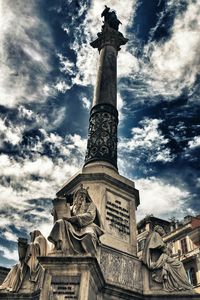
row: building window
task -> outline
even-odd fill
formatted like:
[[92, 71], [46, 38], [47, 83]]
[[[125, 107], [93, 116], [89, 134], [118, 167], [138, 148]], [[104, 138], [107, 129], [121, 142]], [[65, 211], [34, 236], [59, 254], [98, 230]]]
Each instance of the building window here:
[[187, 273], [189, 281], [193, 286], [196, 286], [197, 285], [197, 281], [196, 274], [194, 267], [191, 267], [188, 271], [187, 269]]
[[181, 242], [181, 246], [182, 254], [184, 254], [188, 252], [187, 243], [186, 238], [183, 239], [179, 242]]
[[144, 239], [138, 242], [138, 252], [142, 251], [144, 248], [145, 243], [145, 239]]

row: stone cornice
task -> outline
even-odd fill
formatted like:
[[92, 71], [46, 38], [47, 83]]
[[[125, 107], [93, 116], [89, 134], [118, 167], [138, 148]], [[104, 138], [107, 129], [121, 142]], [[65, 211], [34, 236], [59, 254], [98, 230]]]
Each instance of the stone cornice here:
[[121, 181], [107, 174], [103, 173], [92, 173], [86, 174], [88, 173], [84, 174], [79, 174], [65, 185], [60, 191], [58, 191], [56, 195], [57, 197], [63, 195], [65, 192], [67, 188], [68, 192], [69, 190], [73, 189], [73, 187], [80, 184], [81, 182], [86, 181], [105, 181], [105, 182], [110, 184], [116, 186], [126, 192], [135, 196], [136, 204], [137, 207], [140, 203], [139, 196], [139, 191], [133, 187], [128, 185]]
[[94, 48], [98, 48], [99, 52], [103, 47], [107, 46], [111, 46], [113, 47], [118, 51], [119, 51], [121, 45], [125, 45], [128, 41], [129, 40], [125, 38], [122, 33], [112, 28], [107, 24], [105, 23], [106, 24], [102, 27], [102, 31], [97, 34], [98, 38], [94, 41], [89, 44]]

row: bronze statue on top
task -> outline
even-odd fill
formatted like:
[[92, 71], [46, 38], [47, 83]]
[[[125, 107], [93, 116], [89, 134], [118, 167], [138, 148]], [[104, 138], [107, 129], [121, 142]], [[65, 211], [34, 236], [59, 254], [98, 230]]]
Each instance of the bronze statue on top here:
[[98, 48], [99, 52], [104, 46], [108, 45], [113, 46], [118, 52], [121, 48], [120, 47], [121, 45], [125, 45], [127, 43], [128, 39], [125, 38], [122, 33], [118, 31], [119, 25], [120, 24], [122, 24], [118, 18], [114, 10], [112, 10], [108, 7], [105, 4], [105, 8], [101, 14], [101, 17], [105, 17], [104, 18], [103, 24], [101, 32], [97, 33], [98, 38], [94, 41], [89, 44], [94, 48]]
[[114, 10], [110, 11], [110, 8], [105, 5], [105, 9], [103, 11], [101, 15], [101, 17], [104, 17], [104, 23], [106, 23], [112, 28], [116, 30], [118, 30], [119, 26], [119, 24], [122, 24], [118, 19], [116, 14]]

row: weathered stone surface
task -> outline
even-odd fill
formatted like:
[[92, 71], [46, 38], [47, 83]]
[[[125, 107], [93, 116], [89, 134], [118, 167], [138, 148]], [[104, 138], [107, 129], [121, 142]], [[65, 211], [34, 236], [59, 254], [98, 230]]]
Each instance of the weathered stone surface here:
[[49, 241], [54, 244], [53, 254], [56, 255], [61, 252], [61, 254], [66, 256], [68, 255], [85, 254], [89, 253], [95, 255], [98, 247], [99, 237], [104, 233], [98, 210], [88, 192], [88, 188], [84, 188], [82, 183], [79, 188], [74, 193], [72, 206], [70, 206], [65, 197], [65, 202], [63, 202], [63, 196], [61, 199], [61, 203], [59, 206], [59, 210], [60, 216], [58, 216], [57, 208], [60, 198], [53, 200], [54, 206], [54, 224], [48, 238]]
[[65, 299], [78, 299], [79, 294], [80, 282], [80, 276], [52, 276], [51, 283], [53, 298], [55, 299], [59, 299], [63, 297]]
[[106, 283], [114, 285], [129, 290], [139, 293], [142, 293], [143, 288], [142, 275], [142, 266], [141, 262], [136, 257], [120, 252], [121, 251], [116, 251], [111, 248], [105, 247], [101, 247], [100, 252], [100, 264], [104, 277], [105, 277]]
[[115, 48], [113, 46], [107, 45], [100, 51], [99, 64], [99, 68], [97, 76], [97, 80], [94, 95], [93, 103], [93, 107], [98, 104], [110, 104], [116, 108], [117, 100], [117, 52]]
[[[89, 187], [89, 192], [100, 214], [105, 231], [104, 235], [100, 237], [100, 241], [104, 244], [129, 254], [136, 255], [136, 229], [135, 210], [139, 201], [138, 196], [138, 192], [134, 187], [134, 182], [126, 179], [113, 170], [106, 167], [105, 168], [96, 166], [96, 168], [87, 166], [83, 169], [83, 173], [78, 174], [61, 189], [57, 194], [57, 196], [62, 197], [65, 195], [73, 194], [81, 182], [85, 187]], [[99, 173], [100, 169], [102, 173]]]
[[111, 16], [107, 18], [112, 20], [111, 22], [107, 20], [102, 27], [102, 31], [98, 33], [98, 37], [95, 41], [91, 43], [91, 46], [98, 49], [100, 53], [96, 85], [95, 88], [93, 102], [93, 106], [90, 113], [89, 129], [88, 136], [87, 150], [85, 158], [85, 165], [95, 161], [105, 161], [110, 162], [117, 170], [117, 136], [118, 114], [116, 109], [117, 103], [117, 54], [120, 49], [120, 46], [125, 44], [128, 40], [124, 38], [122, 34], [116, 29], [119, 27], [114, 25], [118, 20], [114, 12], [109, 12], [109, 8], [105, 8], [105, 16]]
[[1, 293], [0, 295], [0, 299], [5, 300], [39, 300], [40, 298], [40, 291], [37, 292], [28, 294], [26, 293], [14, 293], [10, 294], [6, 293]]
[[165, 244], [162, 237], [165, 233], [164, 229], [160, 226], [156, 225], [153, 232], [149, 234], [146, 240], [145, 246], [143, 252], [143, 262], [148, 268], [149, 286], [150, 291], [154, 291], [156, 287], [159, 290], [165, 291], [168, 293], [179, 292], [183, 292], [192, 293], [192, 285], [190, 284], [183, 265], [181, 261], [176, 258], [172, 257], [170, 247]]
[[98, 38], [94, 41], [89, 44], [94, 48], [96, 48], [100, 51], [103, 48], [108, 45], [111, 46], [117, 50], [115, 51], [119, 51], [121, 45], [125, 45], [128, 41], [129, 40], [125, 38], [122, 33], [110, 27], [109, 24], [105, 24], [102, 28], [102, 31], [97, 34]]
[[89, 256], [72, 256], [68, 257], [39, 257], [40, 262], [46, 270], [43, 288], [41, 292], [40, 300], [44, 300], [48, 299], [55, 300], [71, 299], [87, 300], [95, 300], [98, 294], [100, 297], [104, 284], [104, 279], [100, 268], [96, 258]]
[[196, 294], [197, 295], [193, 294], [194, 295], [188, 294], [183, 292], [178, 294], [179, 293], [175, 293], [169, 294], [170, 293], [164, 294], [159, 294], [159, 292], [155, 293], [151, 294], [153, 295], [144, 295], [143, 298], [145, 300], [179, 300], [177, 299], [186, 300], [190, 300], [190, 299], [194, 300], [198, 300], [200, 299], [200, 295]]
[[44, 271], [37, 258], [40, 255], [47, 255], [48, 249], [47, 241], [46, 240], [39, 230], [35, 230], [30, 233], [31, 237], [30, 243], [28, 243], [27, 239], [23, 238], [18, 238], [18, 244], [19, 262], [13, 266], [0, 286], [0, 297], [3, 297], [2, 294], [6, 293], [11, 295], [16, 293], [19, 294], [30, 294], [36, 292], [42, 288], [43, 281]]

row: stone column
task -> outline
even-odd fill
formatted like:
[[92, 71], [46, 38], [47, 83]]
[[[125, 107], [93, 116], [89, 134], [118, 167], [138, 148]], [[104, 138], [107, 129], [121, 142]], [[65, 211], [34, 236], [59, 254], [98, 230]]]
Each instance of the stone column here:
[[112, 28], [105, 22], [105, 24], [102, 28], [102, 32], [98, 33], [98, 37], [95, 41], [91, 43], [91, 46], [98, 49], [100, 54], [98, 71], [93, 102], [93, 106], [90, 113], [89, 130], [87, 149], [85, 160], [85, 165], [86, 165], [92, 162], [105, 161], [109, 163], [117, 170], [117, 127], [118, 123], [117, 98], [117, 55], [121, 45], [126, 44], [127, 41], [119, 31]]

